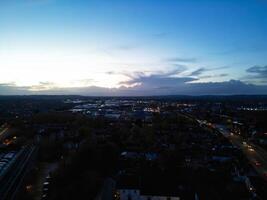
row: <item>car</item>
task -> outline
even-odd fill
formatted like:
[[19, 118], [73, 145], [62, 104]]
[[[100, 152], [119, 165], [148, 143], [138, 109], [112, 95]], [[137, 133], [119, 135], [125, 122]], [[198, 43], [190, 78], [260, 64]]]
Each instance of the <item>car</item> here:
[[42, 184], [44, 185], [49, 185], [49, 181], [48, 183], [47, 181]]
[[15, 153], [11, 152], [8, 153], [3, 157], [7, 159], [12, 159], [15, 155]]
[[253, 152], [256, 151], [252, 148], [248, 148], [249, 151]]
[[261, 163], [258, 161], [254, 161], [253, 164], [257, 167], [261, 166]]

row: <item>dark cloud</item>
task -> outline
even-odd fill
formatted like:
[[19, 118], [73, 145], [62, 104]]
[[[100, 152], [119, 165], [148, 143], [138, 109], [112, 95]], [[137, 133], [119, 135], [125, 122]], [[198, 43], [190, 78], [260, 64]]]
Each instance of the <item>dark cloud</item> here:
[[190, 77], [170, 77], [159, 75], [151, 75], [149, 76], [139, 76], [139, 77], [128, 81], [122, 82], [120, 83], [123, 85], [130, 85], [137, 84], [141, 85], [138, 87], [141, 89], [148, 89], [146, 90], [153, 89], [151, 90], [156, 89], [164, 87], [165, 88], [173, 88], [179, 85], [183, 85], [188, 82], [198, 80]]
[[182, 73], [183, 71], [184, 73], [187, 69], [187, 67], [183, 65], [175, 65], [175, 69], [169, 72], [165, 73], [165, 77], [166, 75], [169, 76], [178, 75]]
[[[172, 77], [165, 74], [164, 75], [156, 74], [148, 76], [140, 74], [142, 75], [131, 80], [121, 83], [127, 85], [131, 85], [136, 84], [136, 86], [128, 89], [128, 92], [138, 95], [221, 95], [244, 94], [267, 94], [267, 85], [259, 86], [260, 85], [247, 84], [241, 81], [237, 80], [233, 80], [221, 82], [205, 82], [207, 83], [192, 82], [198, 80], [197, 78], [187, 77]], [[217, 76], [227, 76], [227, 74], [220, 74]]]
[[255, 66], [251, 67], [246, 70], [248, 73], [252, 73], [253, 74], [257, 77], [262, 78], [267, 78], [267, 65], [265, 66]]
[[222, 74], [208, 75], [203, 76], [199, 76], [199, 78], [204, 79], [210, 78], [214, 78], [225, 77], [229, 75], [230, 74], [223, 73]]
[[[199, 76], [206, 72], [214, 71], [223, 69], [228, 68], [227, 66], [223, 66], [223, 67], [210, 68], [206, 68], [202, 67], [192, 72], [191, 72], [189, 76]], [[218, 77], [218, 75], [214, 75], [213, 77]], [[222, 75], [226, 75], [225, 72], [224, 74], [220, 74]], [[208, 75], [206, 76], [210, 76], [212, 75]]]
[[0, 95], [19, 95], [30, 94], [30, 88], [28, 87], [19, 87], [12, 83], [3, 83], [5, 84], [0, 84]]
[[61, 90], [55, 91], [51, 94], [76, 94], [100, 96], [131, 96], [164, 95], [222, 95], [245, 94], [267, 94], [267, 86], [262, 86], [250, 84], [246, 84], [240, 81], [236, 80], [221, 82], [195, 83], [191, 83], [189, 82], [195, 79], [191, 78], [175, 78], [161, 77], [155, 75], [147, 77], [141, 77], [136, 81], [141, 83], [141, 84], [131, 88], [123, 87], [110, 89], [101, 87], [95, 87], [95, 86], [80, 88], [72, 88]]
[[267, 87], [266, 85], [258, 86], [260, 85], [248, 84], [238, 80], [229, 80], [231, 81], [218, 82], [198, 83], [189, 84], [186, 92], [187, 94], [204, 95], [225, 95], [244, 94], [248, 94], [252, 95], [257, 94], [267, 94]]
[[196, 70], [192, 72], [191, 72], [190, 76], [198, 76], [207, 71], [208, 70], [204, 68], [200, 68]]
[[122, 72], [110, 71], [106, 72], [106, 74], [111, 75], [123, 75], [131, 79], [132, 80], [140, 77], [144, 77], [148, 76], [145, 74], [150, 74], [155, 75], [161, 77], [165, 77], [178, 75], [187, 70], [187, 67], [183, 65], [175, 64], [177, 65], [173, 65], [173, 69], [169, 71], [165, 72], [159, 71], [140, 71], [128, 72], [126, 71]]
[[[49, 89], [43, 88], [43, 90], [35, 91], [30, 87], [19, 87], [13, 84], [0, 84], [0, 95], [14, 95], [37, 94], [48, 94], [53, 95], [57, 94], [61, 95], [64, 94], [68, 95], [71, 94], [97, 96], [140, 96], [163, 95], [228, 95], [245, 94], [249, 95], [262, 94], [267, 94], [267, 85], [262, 85], [248, 84], [243, 82], [239, 80], [233, 80], [221, 82], [208, 82], [202, 83], [196, 82], [198, 79], [190, 77], [173, 77], [166, 73], [164, 74], [156, 74], [146, 75], [145, 73], [139, 72], [132, 76], [131, 76], [130, 80], [122, 82], [121, 84], [124, 85], [119, 88], [107, 88], [94, 86], [84, 87], [56, 88], [56, 87]], [[46, 86], [50, 86], [50, 83], [44, 83], [39, 87]]]
[[254, 66], [247, 69], [246, 71], [248, 74], [248, 75], [242, 78], [244, 80], [248, 82], [251, 82], [259, 84], [266, 84], [267, 82], [267, 65], [265, 66]]

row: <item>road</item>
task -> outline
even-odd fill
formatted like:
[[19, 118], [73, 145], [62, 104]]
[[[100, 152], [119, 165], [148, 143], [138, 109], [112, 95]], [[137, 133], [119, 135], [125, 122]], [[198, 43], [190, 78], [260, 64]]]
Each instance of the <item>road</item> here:
[[231, 142], [235, 145], [241, 148], [243, 152], [249, 160], [254, 167], [257, 172], [267, 181], [267, 152], [261, 148], [248, 142], [247, 142], [239, 136], [237, 135], [229, 135], [228, 137]]
[[[246, 141], [246, 140], [239, 136], [240, 135], [233, 134], [223, 125], [218, 125], [210, 123], [205, 120], [199, 120], [194, 117], [190, 115], [183, 115], [193, 120], [197, 121], [200, 126], [204, 126], [212, 130], [215, 130], [220, 133], [225, 137], [228, 138], [231, 143], [236, 146], [240, 148], [244, 154], [251, 163], [254, 168], [263, 179], [267, 181], [267, 151], [257, 145], [251, 143]], [[257, 186], [257, 190], [256, 195], [257, 194], [259, 199], [267, 199], [266, 196], [266, 190], [265, 183], [261, 183]]]
[[247, 141], [240, 136], [235, 134], [232, 134], [225, 126], [221, 125], [213, 125], [213, 127], [221, 133], [227, 138], [231, 141], [231, 143], [240, 148], [252, 165], [259, 174], [260, 175], [267, 181], [267, 151], [260, 147]]
[[48, 181], [47, 180], [46, 177], [52, 172], [56, 170], [58, 166], [58, 162], [54, 162], [56, 163], [42, 163], [39, 165], [38, 166], [39, 169], [38, 176], [35, 183], [32, 185], [34, 185], [33, 190], [33, 194], [34, 198], [32, 199], [37, 200], [38, 200], [42, 199], [44, 182]]
[[113, 198], [113, 193], [115, 186], [115, 181], [111, 178], [107, 178], [104, 182], [101, 192], [99, 193], [95, 199], [96, 200], [112, 200]]
[[195, 119], [194, 117], [190, 116], [190, 118], [196, 120], [199, 124], [200, 126], [204, 125], [212, 129], [214, 129], [221, 133], [223, 135], [230, 140], [230, 142], [241, 149], [244, 154], [251, 163], [254, 168], [259, 174], [261, 177], [267, 181], [267, 151], [257, 145], [248, 142], [240, 136], [235, 134], [232, 134], [224, 125], [220, 125], [212, 124], [206, 121]]

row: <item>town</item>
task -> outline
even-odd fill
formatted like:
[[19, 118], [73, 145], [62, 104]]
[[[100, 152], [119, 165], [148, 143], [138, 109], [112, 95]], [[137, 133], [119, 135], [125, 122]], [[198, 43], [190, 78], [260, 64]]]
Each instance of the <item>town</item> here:
[[267, 199], [267, 173], [267, 96], [198, 96], [116, 97], [56, 96], [0, 96], [0, 143], [0, 200], [25, 200], [87, 199], [102, 200], [202, 200], [243, 199]]

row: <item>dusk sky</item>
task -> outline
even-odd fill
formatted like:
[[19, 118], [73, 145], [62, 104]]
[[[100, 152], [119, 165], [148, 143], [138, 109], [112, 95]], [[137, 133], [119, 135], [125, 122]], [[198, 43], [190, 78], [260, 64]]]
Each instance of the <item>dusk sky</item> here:
[[0, 95], [29, 94], [71, 94], [94, 95], [174, 95], [239, 94], [267, 94], [267, 0], [116, 0], [0, 0]]

